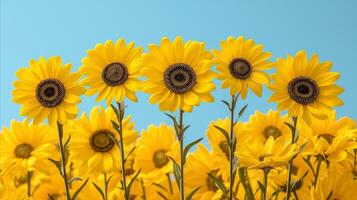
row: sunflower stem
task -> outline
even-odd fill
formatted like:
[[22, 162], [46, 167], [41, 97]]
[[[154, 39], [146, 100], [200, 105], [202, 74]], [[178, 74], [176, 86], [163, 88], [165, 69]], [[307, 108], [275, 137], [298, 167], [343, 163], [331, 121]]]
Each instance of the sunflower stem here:
[[124, 150], [123, 135], [122, 128], [123, 116], [125, 107], [123, 105], [123, 101], [122, 103], [118, 103], [118, 109], [119, 115], [118, 113], [119, 131], [119, 138], [120, 136], [119, 142], [121, 163], [122, 181], [122, 188], [124, 192], [124, 196], [125, 200], [128, 200], [130, 195], [127, 191], [126, 180], [125, 163], [124, 164], [125, 157]]
[[173, 194], [173, 190], [171, 181], [170, 174], [168, 173], [166, 174], [168, 181], [170, 192], [172, 194]]
[[27, 196], [30, 197], [31, 195], [31, 178], [32, 176], [30, 171], [28, 171], [27, 174]]
[[180, 150], [180, 179], [181, 177], [180, 184], [180, 200], [184, 200], [184, 164], [184, 141], [183, 122], [183, 115], [184, 111], [181, 109], [180, 108], [179, 121], [179, 126], [180, 132], [179, 136]]
[[107, 178], [107, 174], [105, 173], [103, 173], [104, 177], [104, 200], [107, 200], [108, 199], [107, 194], [108, 196], [108, 189]]
[[141, 178], [140, 181], [142, 189], [142, 194], [143, 192], [142, 196], [143, 200], [146, 200], [146, 190], [144, 184], [143, 178]]
[[318, 155], [317, 158], [317, 166], [315, 172], [316, 172], [315, 174], [313, 186], [316, 187], [318, 179], [321, 166], [321, 165], [323, 158], [321, 155]]
[[[293, 164], [294, 157], [290, 159], [288, 165], [288, 178], [286, 188], [286, 200], [288, 200], [290, 199], [291, 189], [292, 191], [291, 184], [291, 179]], [[292, 135], [291, 144], [293, 144], [297, 141], [295, 140], [297, 128], [297, 123], [298, 117], [294, 117], [292, 118], [293, 122], [293, 126]]]
[[61, 168], [62, 178], [63, 176], [65, 186], [66, 200], [71, 200], [70, 192], [69, 187], [67, 174], [66, 169], [66, 164], [65, 151], [62, 139], [63, 139], [63, 125], [59, 122], [57, 121], [58, 134], [59, 146], [60, 154]]
[[354, 151], [354, 159], [353, 170], [353, 174], [356, 178], [357, 176], [357, 149], [352, 150]]
[[234, 166], [234, 157], [233, 146], [235, 142], [234, 140], [235, 140], [233, 128], [234, 128], [234, 116], [236, 103], [236, 99], [235, 95], [232, 95], [232, 99], [230, 111], [230, 136], [228, 144], [229, 144], [229, 175], [230, 173], [229, 180], [229, 200], [232, 200], [233, 198], [233, 194], [234, 180], [233, 176]]
[[268, 175], [270, 171], [270, 168], [265, 168], [263, 169], [264, 175], [264, 181], [263, 185], [264, 187], [262, 192], [262, 196], [261, 198], [262, 200], [266, 200], [267, 191], [268, 181]]

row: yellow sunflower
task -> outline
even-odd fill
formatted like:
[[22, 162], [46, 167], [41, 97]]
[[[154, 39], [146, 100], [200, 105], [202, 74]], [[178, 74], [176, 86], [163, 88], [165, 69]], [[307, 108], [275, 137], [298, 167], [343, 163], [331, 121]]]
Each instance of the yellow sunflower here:
[[263, 45], [259, 44], [255, 44], [253, 39], [246, 40], [243, 36], [237, 37], [239, 38], [228, 37], [226, 41], [221, 42], [222, 51], [216, 50], [212, 50], [215, 57], [214, 61], [217, 66], [217, 70], [219, 71], [218, 78], [223, 81], [222, 88], [230, 87], [230, 94], [233, 95], [239, 92], [244, 100], [246, 98], [249, 87], [257, 96], [261, 96], [262, 92], [262, 84], [266, 84], [269, 83], [269, 76], [263, 71], [271, 68], [273, 63], [268, 60], [272, 55], [270, 52], [263, 52]]
[[65, 200], [66, 198], [65, 194], [65, 190], [62, 177], [58, 174], [57, 173], [48, 177], [47, 176], [47, 180], [40, 182], [42, 183], [38, 185], [34, 191], [33, 198], [36, 199], [42, 199], [44, 200], [49, 199], [49, 194], [53, 199], [58, 200]]
[[15, 88], [12, 93], [14, 102], [22, 105], [20, 112], [21, 116], [28, 116], [29, 118], [33, 118], [35, 123], [41, 122], [47, 118], [50, 124], [55, 124], [58, 120], [62, 125], [67, 121], [65, 120], [75, 118], [78, 112], [77, 104], [82, 100], [78, 97], [85, 92], [84, 88], [78, 85], [77, 81], [78, 81], [81, 75], [78, 73], [71, 73], [71, 64], [63, 64], [60, 57], [56, 56], [54, 57], [50, 57], [47, 61], [43, 56], [37, 61], [32, 59], [29, 64], [30, 68], [22, 68], [15, 74], [19, 79], [14, 82]]
[[139, 63], [139, 59], [142, 53], [142, 47], [135, 47], [134, 41], [126, 45], [124, 39], [119, 39], [115, 44], [111, 41], [108, 41], [104, 44], [97, 44], [93, 50], [88, 50], [87, 57], [83, 58], [80, 70], [86, 77], [81, 83], [85, 86], [89, 87], [86, 94], [90, 96], [98, 94], [96, 101], [100, 101], [106, 98], [106, 102], [109, 106], [115, 99], [118, 102], [123, 102], [125, 97], [136, 102], [137, 100], [135, 93], [137, 86], [140, 82], [138, 78], [140, 66]]
[[217, 199], [221, 199], [223, 194], [221, 190], [217, 186], [213, 178], [207, 174], [209, 173], [219, 179], [225, 184], [228, 185], [228, 182], [224, 180], [221, 174], [219, 174], [219, 167], [218, 163], [219, 159], [217, 156], [212, 153], [208, 152], [208, 150], [201, 144], [199, 144], [196, 151], [188, 156], [187, 160], [187, 164], [184, 172], [185, 174], [185, 185], [189, 190], [193, 190], [199, 187], [201, 188], [195, 193], [194, 199], [207, 200]]
[[276, 74], [271, 75], [274, 82], [269, 85], [269, 87], [273, 92], [273, 94], [268, 101], [278, 103], [278, 110], [288, 110], [289, 116], [293, 117], [300, 116], [309, 123], [311, 123], [312, 117], [326, 118], [328, 113], [332, 111], [332, 107], [339, 106], [343, 104], [342, 100], [338, 96], [338, 94], [342, 93], [344, 89], [334, 84], [339, 77], [339, 73], [330, 71], [332, 64], [331, 62], [325, 62], [319, 63], [318, 55], [314, 54], [309, 61], [305, 51], [300, 51], [296, 54], [295, 58], [289, 55], [286, 59], [280, 58], [278, 59], [276, 64], [277, 70]]
[[357, 144], [354, 140], [355, 136], [357, 132], [357, 129], [354, 129], [355, 125], [353, 121], [346, 117], [336, 120], [336, 111], [332, 111], [327, 119], [321, 120], [313, 118], [309, 126], [305, 124], [303, 133], [307, 137], [311, 139], [303, 153], [305, 155], [316, 156], [320, 155], [332, 162], [338, 162], [342, 161], [347, 158], [348, 151], [352, 150], [357, 148]]
[[164, 37], [161, 41], [161, 47], [153, 44], [149, 46], [149, 52], [143, 56], [143, 67], [141, 73], [148, 78], [142, 84], [142, 90], [147, 93], [151, 94], [149, 102], [153, 104], [159, 104], [160, 109], [166, 111], [175, 111], [179, 108], [186, 112], [191, 112], [194, 106], [198, 106], [202, 100], [202, 102], [213, 102], [215, 98], [209, 93], [214, 90], [216, 85], [211, 81], [215, 78], [215, 74], [211, 70], [212, 63], [211, 60], [211, 54], [205, 49], [205, 45], [201, 42], [191, 41], [183, 42], [181, 37], [176, 37], [172, 43], [168, 38]]
[[143, 174], [144, 175], [153, 179], [154, 180], [173, 171], [173, 164], [169, 157], [169, 156], [176, 160], [177, 160], [178, 156], [179, 144], [176, 139], [174, 130], [172, 127], [162, 124], [159, 126], [150, 125], [147, 130], [143, 130], [140, 138], [137, 143], [135, 160], [134, 165], [134, 169], [138, 170], [141, 169]]
[[11, 123], [10, 128], [3, 128], [0, 134], [0, 156], [1, 176], [7, 176], [5, 175], [13, 176], [20, 178], [27, 174], [27, 172], [32, 171], [47, 173], [52, 164], [47, 160], [55, 153], [54, 135], [49, 127], [45, 125], [36, 125], [28, 122], [27, 120], [20, 122], [13, 120]]
[[282, 136], [287, 138], [291, 137], [291, 131], [287, 125], [286, 126], [285, 122], [290, 122], [290, 118], [286, 115], [282, 115], [277, 111], [270, 110], [265, 114], [259, 111], [256, 111], [255, 114], [250, 116], [249, 122], [245, 123], [244, 128], [244, 134], [246, 134], [250, 137], [255, 137], [260, 139], [264, 143], [271, 136], [273, 136], [275, 140], [277, 137]]
[[[116, 121], [116, 117], [114, 112], [110, 107], [105, 110], [101, 107], [96, 106], [92, 109], [89, 118], [84, 112], [78, 120], [74, 121], [68, 133], [71, 135], [70, 148], [70, 158], [76, 166], [77, 165], [81, 172], [88, 170], [89, 173], [106, 173], [120, 169], [120, 160], [118, 147], [113, 140], [113, 138], [118, 138], [118, 135], [112, 124], [112, 121]], [[137, 132], [134, 128], [134, 124], [131, 120], [131, 116], [129, 116], [123, 120], [123, 141], [125, 146], [129, 146], [135, 141], [138, 136]], [[129, 151], [131, 149], [123, 148]]]
[[249, 139], [246, 143], [242, 145], [236, 153], [242, 167], [247, 167], [250, 169], [256, 169], [273, 168], [283, 166], [287, 164], [290, 159], [298, 153], [297, 149], [295, 144], [291, 145], [289, 140], [287, 140], [283, 137], [278, 137], [275, 141], [273, 136], [270, 136], [266, 142], [262, 143], [259, 139], [253, 138]]

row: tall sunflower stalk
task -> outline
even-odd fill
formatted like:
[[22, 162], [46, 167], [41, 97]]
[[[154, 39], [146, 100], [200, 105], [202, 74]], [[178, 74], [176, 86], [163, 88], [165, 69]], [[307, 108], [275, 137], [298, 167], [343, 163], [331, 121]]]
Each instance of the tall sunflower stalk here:
[[71, 197], [69, 187], [69, 183], [66, 170], [66, 163], [65, 150], [67, 147], [70, 137], [63, 145], [63, 125], [59, 122], [57, 122], [58, 136], [58, 143], [60, 155], [60, 164], [61, 176], [63, 177], [65, 188], [66, 200], [71, 200]]

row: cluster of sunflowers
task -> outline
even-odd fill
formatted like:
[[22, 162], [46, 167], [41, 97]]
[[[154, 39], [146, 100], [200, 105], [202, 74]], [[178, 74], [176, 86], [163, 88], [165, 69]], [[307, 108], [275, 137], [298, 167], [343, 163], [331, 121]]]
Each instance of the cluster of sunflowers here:
[[[192, 41], [183, 42], [182, 37], [177, 37], [172, 41], [164, 37], [159, 45], [149, 45], [148, 52], [143, 53], [143, 49], [121, 39], [114, 43], [110, 41], [97, 45], [87, 53], [78, 72], [71, 72], [71, 64], [63, 64], [60, 57], [41, 58], [29, 61], [29, 67], [20, 69], [17, 73], [18, 80], [14, 81], [13, 101], [21, 105], [20, 115], [28, 117], [23, 121], [12, 121], [9, 128], [3, 128], [0, 135], [0, 199], [70, 200], [101, 199], [106, 200], [123, 199], [127, 200], [140, 199], [148, 200], [233, 199], [303, 199], [328, 200], [339, 199], [352, 200], [357, 198], [357, 128], [355, 120], [345, 117], [336, 120], [336, 113], [332, 108], [344, 104], [338, 96], [344, 89], [335, 84], [340, 73], [331, 72], [332, 62], [320, 62], [316, 53], [309, 59], [304, 50], [293, 56], [289, 55], [274, 62], [270, 61], [272, 54], [263, 50], [263, 46], [250, 39], [229, 37], [221, 43], [221, 49], [209, 51], [202, 42]], [[224, 106], [230, 114], [224, 119], [218, 119], [209, 124], [206, 133], [210, 147], [203, 146], [200, 138], [188, 144], [184, 143], [184, 137], [190, 129], [184, 121], [184, 115], [202, 102], [214, 102], [211, 92], [215, 89], [214, 78], [222, 80], [222, 88], [229, 88], [228, 101], [222, 100]], [[151, 125], [140, 134], [135, 129], [131, 116], [126, 114], [125, 98], [137, 102], [136, 91], [141, 91], [150, 94], [149, 103], [158, 104], [161, 111], [178, 112], [165, 115], [173, 120], [171, 126], [164, 124]], [[277, 111], [270, 110], [266, 113], [256, 111], [246, 123], [239, 120], [248, 105], [238, 107], [237, 100], [246, 98], [249, 88], [256, 96], [261, 96], [264, 83], [272, 92], [269, 102], [278, 102]], [[97, 95], [96, 101], [106, 101], [107, 107], [95, 106], [90, 113], [77, 117], [78, 111], [77, 104], [81, 102], [80, 96], [84, 93], [89, 96]], [[275, 67], [275, 72], [270, 76], [265, 71]], [[214, 64], [217, 70], [211, 71]], [[280, 111], [288, 111], [285, 115]]]

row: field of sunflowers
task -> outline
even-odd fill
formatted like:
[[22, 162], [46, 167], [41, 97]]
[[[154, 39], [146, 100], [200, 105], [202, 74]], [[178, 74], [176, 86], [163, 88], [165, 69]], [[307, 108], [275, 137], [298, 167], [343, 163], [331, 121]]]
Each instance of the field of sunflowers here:
[[[227, 200], [280, 199], [357, 200], [357, 126], [355, 120], [347, 117], [337, 118], [334, 108], [344, 103], [338, 96], [345, 90], [335, 83], [340, 77], [339, 73], [331, 71], [332, 63], [328, 61], [320, 61], [317, 54], [308, 55], [302, 50], [293, 55], [271, 61], [272, 53], [264, 51], [263, 46], [243, 37], [229, 37], [220, 43], [220, 49], [206, 49], [205, 43], [196, 41], [185, 41], [179, 36], [172, 40], [163, 37], [160, 44], [150, 44], [146, 53], [132, 42], [127, 43], [122, 39], [98, 44], [87, 52], [77, 73], [72, 71], [70, 66], [58, 56], [30, 60], [28, 66], [16, 71], [17, 80], [13, 82], [12, 101], [22, 106], [18, 114], [26, 118], [22, 121], [13, 120], [9, 127], [3, 127], [0, 134], [0, 200], [7, 200], [135, 200]], [[201, 138], [187, 142], [183, 140], [190, 131], [189, 123], [185, 119], [185, 113], [196, 112], [194, 108], [203, 102], [220, 104], [229, 114], [225, 119], [213, 119], [207, 126], [205, 135], [209, 145], [204, 145]], [[126, 111], [126, 101], [138, 102], [137, 92], [150, 94], [149, 103], [158, 105], [164, 116], [172, 120], [172, 124], [152, 124], [139, 133], [135, 128], [135, 123]], [[261, 96], [264, 84], [273, 92], [268, 101], [277, 106], [277, 110], [272, 109], [265, 113], [258, 111], [251, 113], [245, 112], [248, 105], [236, 103], [250, 95]], [[106, 107], [94, 105], [89, 113], [81, 112], [77, 106], [81, 101], [82, 95], [95, 96], [98, 102], [105, 101]], [[214, 98], [211, 92], [216, 89], [213, 79], [221, 80], [220, 87], [228, 89], [227, 96]], [[250, 115], [248, 122], [240, 120], [243, 115]], [[142, 113], [149, 117], [151, 113]]]

